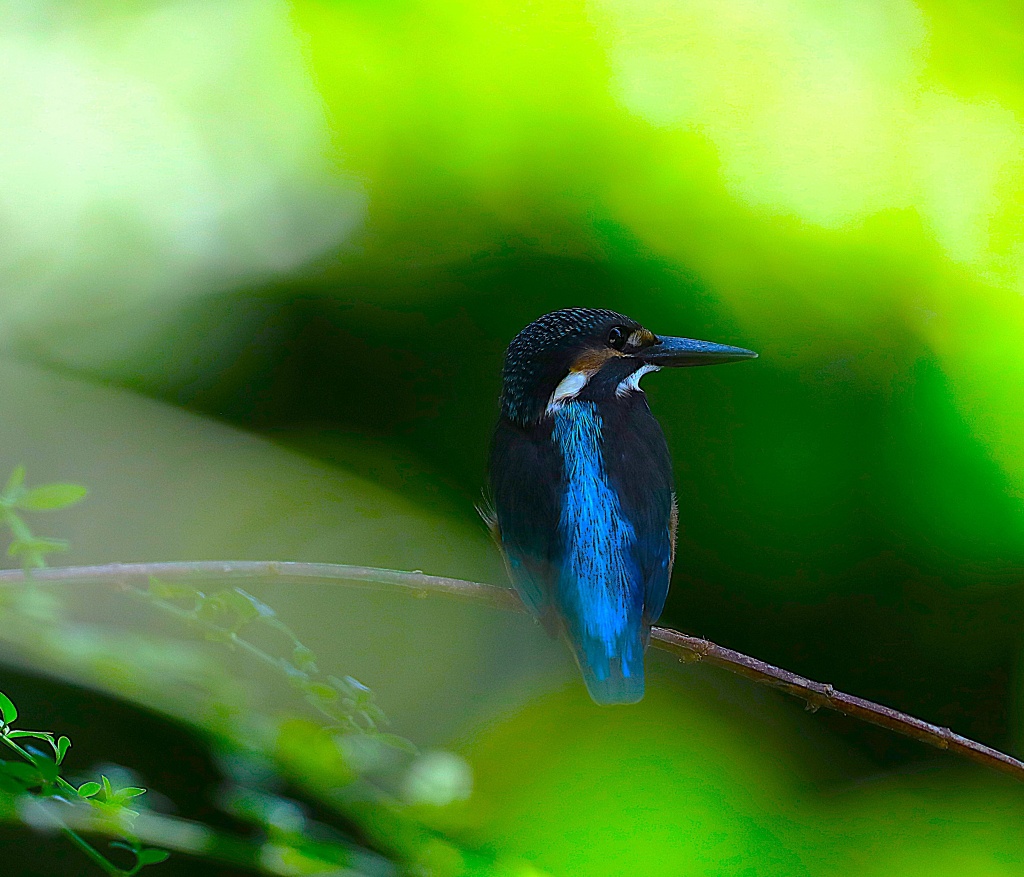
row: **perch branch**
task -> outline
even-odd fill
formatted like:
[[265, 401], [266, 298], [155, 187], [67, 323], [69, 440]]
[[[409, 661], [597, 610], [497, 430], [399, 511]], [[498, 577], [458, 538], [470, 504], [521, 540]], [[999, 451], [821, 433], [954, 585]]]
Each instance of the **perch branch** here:
[[[251, 579], [285, 579], [290, 581], [333, 583], [343, 582], [403, 588], [418, 596], [439, 593], [481, 601], [501, 608], [525, 611], [523, 606], [512, 589], [456, 579], [369, 567], [317, 563], [241, 561], [108, 564], [84, 567], [49, 568], [32, 572], [34, 581], [59, 584], [113, 584], [125, 587], [147, 584], [152, 577], [165, 582], [202, 580], [235, 581]], [[830, 685], [816, 682], [707, 640], [656, 626], [651, 633], [654, 646], [685, 660], [707, 663], [802, 699], [811, 710], [826, 708], [945, 750], [1024, 780], [1024, 761], [940, 727], [882, 705], [836, 690]], [[27, 579], [21, 570], [0, 571], [0, 587], [21, 584]]]

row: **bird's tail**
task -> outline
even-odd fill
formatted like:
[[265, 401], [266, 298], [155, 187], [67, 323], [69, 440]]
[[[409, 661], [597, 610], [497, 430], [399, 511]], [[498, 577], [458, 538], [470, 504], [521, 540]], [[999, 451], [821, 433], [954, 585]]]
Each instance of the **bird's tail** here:
[[589, 693], [594, 702], [600, 705], [628, 704], [640, 701], [645, 692], [644, 669], [644, 647], [639, 636], [620, 640], [618, 654], [609, 657], [606, 644], [595, 639], [588, 642], [573, 642], [573, 649]]

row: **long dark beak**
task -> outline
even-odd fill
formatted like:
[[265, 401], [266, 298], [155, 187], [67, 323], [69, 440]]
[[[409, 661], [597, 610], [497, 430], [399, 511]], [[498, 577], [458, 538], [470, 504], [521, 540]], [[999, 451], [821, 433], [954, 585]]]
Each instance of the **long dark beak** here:
[[643, 362], [658, 366], [682, 367], [712, 365], [757, 358], [758, 354], [746, 349], [710, 342], [685, 338], [660, 336], [655, 344], [638, 351], [635, 356]]

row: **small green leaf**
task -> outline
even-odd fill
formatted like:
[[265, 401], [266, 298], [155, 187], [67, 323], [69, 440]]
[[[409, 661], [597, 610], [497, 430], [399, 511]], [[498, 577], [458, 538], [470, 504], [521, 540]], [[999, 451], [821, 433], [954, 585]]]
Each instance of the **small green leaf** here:
[[19, 539], [12, 542], [8, 548], [7, 554], [12, 558], [23, 554], [42, 554], [66, 551], [69, 547], [69, 543], [64, 540], [41, 538], [33, 538], [29, 539]]
[[99, 783], [90, 781], [82, 784], [78, 789], [78, 796], [84, 799], [90, 798], [98, 793], [101, 787]]
[[201, 592], [190, 586], [164, 582], [154, 577], [149, 578], [149, 593], [154, 597], [165, 600], [186, 599], [195, 601], [203, 596]]
[[12, 498], [12, 495], [22, 487], [26, 473], [24, 465], [19, 465], [11, 473], [4, 489], [4, 497], [8, 499]]
[[113, 791], [109, 779], [105, 775], [101, 775], [101, 778], [105, 800], [109, 801], [113, 799]]
[[10, 731], [7, 736], [11, 738], [23, 738], [21, 737], [34, 738], [44, 740], [53, 744], [53, 737], [51, 732], [48, 732], [25, 730]]
[[165, 850], [151, 848], [147, 848], [138, 853], [138, 864], [142, 866], [159, 864], [165, 861], [170, 857], [170, 853]]
[[314, 653], [308, 648], [301, 644], [297, 644], [293, 651], [293, 661], [296, 667], [305, 672], [316, 672], [316, 659]]
[[127, 787], [118, 791], [115, 796], [119, 800], [126, 800], [140, 796], [146, 793], [145, 789], [137, 787]]
[[333, 702], [337, 700], [339, 696], [338, 692], [333, 688], [323, 683], [315, 682], [307, 682], [302, 685], [302, 687], [308, 695], [318, 700], [326, 702]]
[[28, 491], [16, 500], [14, 504], [16, 508], [28, 511], [39, 511], [61, 509], [81, 501], [87, 495], [87, 489], [83, 486], [71, 484], [51, 484], [41, 486]]
[[61, 736], [57, 741], [55, 747], [57, 758], [57, 764], [62, 764], [67, 752], [71, 746], [71, 742], [69, 738], [65, 736]]
[[258, 618], [273, 614], [273, 610], [254, 597], [239, 589], [232, 589], [219, 591], [201, 600], [198, 607], [200, 617], [236, 632]]
[[12, 724], [17, 718], [18, 712], [14, 704], [7, 696], [0, 692], [0, 716], [2, 716], [3, 724], [8, 725]]

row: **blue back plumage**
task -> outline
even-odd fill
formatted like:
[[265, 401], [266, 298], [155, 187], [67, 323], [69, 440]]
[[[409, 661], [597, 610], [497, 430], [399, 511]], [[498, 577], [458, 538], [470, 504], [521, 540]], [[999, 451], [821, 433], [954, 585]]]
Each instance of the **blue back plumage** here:
[[643, 695], [644, 603], [646, 584], [637, 553], [637, 534], [609, 480], [603, 457], [602, 418], [595, 403], [573, 401], [554, 412], [553, 440], [562, 454], [564, 493], [558, 525], [564, 549], [555, 598], [592, 698], [599, 703], [625, 703], [638, 701]]

